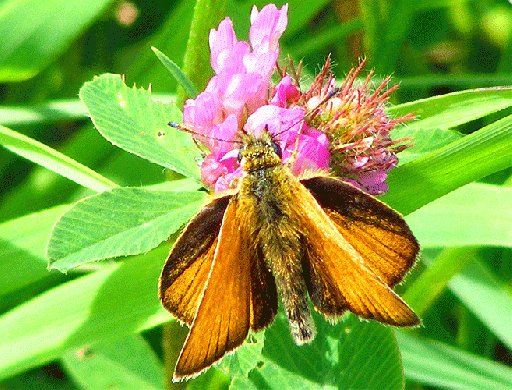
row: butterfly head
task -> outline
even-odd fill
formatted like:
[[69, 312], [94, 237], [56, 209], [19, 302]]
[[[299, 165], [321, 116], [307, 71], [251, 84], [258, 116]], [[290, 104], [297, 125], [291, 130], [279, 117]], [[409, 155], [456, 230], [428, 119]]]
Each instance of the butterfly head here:
[[240, 164], [246, 172], [278, 166], [282, 164], [282, 156], [281, 149], [266, 128], [258, 135], [251, 133], [242, 132], [242, 146], [239, 153]]

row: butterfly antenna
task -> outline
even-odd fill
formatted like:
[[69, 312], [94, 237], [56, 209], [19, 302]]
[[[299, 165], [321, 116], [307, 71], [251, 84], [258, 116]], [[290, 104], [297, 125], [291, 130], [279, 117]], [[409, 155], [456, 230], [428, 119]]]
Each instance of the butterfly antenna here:
[[193, 130], [186, 126], [180, 124], [172, 121], [168, 123], [169, 126], [178, 130], [183, 131], [189, 133], [198, 137], [201, 137], [207, 139], [224, 142], [233, 143], [241, 143], [240, 141], [234, 140], [227, 140], [207, 135], [201, 134]]

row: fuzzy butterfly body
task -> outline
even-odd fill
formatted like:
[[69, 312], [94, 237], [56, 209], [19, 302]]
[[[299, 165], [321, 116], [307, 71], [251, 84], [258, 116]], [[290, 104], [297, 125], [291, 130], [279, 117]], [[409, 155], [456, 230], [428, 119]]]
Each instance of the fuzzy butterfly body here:
[[269, 325], [277, 313], [279, 300], [288, 318], [292, 338], [299, 345], [312, 340], [316, 334], [308, 303], [308, 296], [317, 311], [329, 318], [336, 318], [348, 310], [363, 318], [376, 320], [394, 326], [416, 326], [421, 321], [392, 289], [413, 265], [419, 250], [418, 243], [402, 217], [388, 206], [351, 185], [335, 178], [319, 175], [300, 180], [293, 175], [287, 165], [283, 165], [279, 152], [270, 134], [264, 129], [260, 135], [242, 134], [241, 162], [244, 172], [237, 190], [224, 193], [210, 201], [188, 224], [172, 249], [162, 272], [159, 285], [159, 295], [163, 306], [191, 328], [175, 368], [174, 380], [186, 379], [196, 375], [243, 343], [250, 330], [257, 331]]

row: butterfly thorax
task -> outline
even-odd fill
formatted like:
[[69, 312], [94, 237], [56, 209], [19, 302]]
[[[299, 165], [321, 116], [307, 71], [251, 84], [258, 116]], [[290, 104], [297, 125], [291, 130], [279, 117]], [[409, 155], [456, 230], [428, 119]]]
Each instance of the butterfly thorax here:
[[289, 215], [288, 208], [290, 203], [286, 201], [287, 191], [291, 174], [286, 166], [283, 165], [279, 150], [277, 145], [267, 131], [263, 131], [259, 137], [252, 134], [243, 134], [243, 146], [240, 151], [241, 163], [244, 172], [240, 188], [240, 196], [251, 198], [256, 202], [257, 217], [263, 225], [269, 224], [273, 225], [281, 223], [281, 219]]

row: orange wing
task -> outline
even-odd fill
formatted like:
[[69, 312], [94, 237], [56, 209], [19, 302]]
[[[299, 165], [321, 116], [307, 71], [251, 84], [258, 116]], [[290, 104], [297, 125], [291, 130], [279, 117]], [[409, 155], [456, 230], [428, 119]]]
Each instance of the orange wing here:
[[[401, 298], [393, 292], [387, 283], [386, 276], [390, 280], [395, 280], [386, 273], [387, 267], [373, 267], [388, 252], [380, 253], [380, 247], [386, 247], [387, 243], [377, 246], [362, 245], [358, 242], [368, 240], [368, 235], [358, 236], [356, 232], [345, 235], [345, 229], [338, 220], [351, 224], [350, 216], [343, 218], [341, 211], [339, 219], [336, 214], [338, 209], [344, 210], [343, 200], [351, 199], [356, 196], [353, 202], [361, 202], [360, 198], [371, 197], [359, 191], [351, 193], [352, 185], [348, 189], [337, 184], [341, 182], [336, 179], [321, 178], [337, 188], [337, 192], [330, 192], [332, 188], [315, 188], [320, 177], [303, 181], [309, 189], [313, 187], [312, 193], [308, 192], [304, 186], [298, 184], [293, 187], [294, 196], [299, 200], [293, 217], [304, 230], [303, 234], [307, 253], [304, 266], [305, 276], [309, 294], [316, 309], [326, 315], [333, 316], [339, 315], [347, 309], [364, 318], [373, 319], [395, 326], [411, 326], [419, 324], [419, 319]], [[340, 203], [339, 207], [333, 207], [326, 214], [311, 193], [316, 194], [320, 193], [332, 203]], [[379, 226], [378, 212], [373, 212], [374, 220], [372, 226]], [[383, 204], [377, 201], [370, 206], [378, 207]], [[355, 209], [360, 212], [364, 212], [364, 206]], [[348, 191], [348, 195], [340, 192], [340, 188]], [[392, 230], [393, 224], [387, 230]], [[384, 206], [385, 211], [390, 209]], [[335, 199], [341, 196], [341, 200]]]
[[312, 194], [343, 236], [364, 260], [366, 265], [387, 284], [392, 287], [401, 281], [407, 272], [413, 265], [419, 250], [419, 246], [413, 234], [400, 214], [375, 198], [364, 193], [355, 187], [338, 179], [326, 177], [315, 177], [301, 182]]
[[163, 269], [159, 282], [159, 296], [163, 306], [179, 319], [190, 326], [194, 318], [209, 275], [217, 243], [217, 237], [219, 233], [223, 217], [231, 196], [226, 196], [213, 200], [200, 211], [188, 224], [172, 249]]
[[251, 300], [251, 258], [255, 252], [251, 248], [251, 236], [250, 231], [251, 215], [250, 210], [244, 210], [239, 197], [235, 195], [231, 200], [224, 215], [212, 266], [206, 287], [191, 328], [181, 353], [175, 370], [174, 379], [182, 379], [196, 375], [230, 351], [242, 344], [248, 333], [251, 323], [255, 323]]

